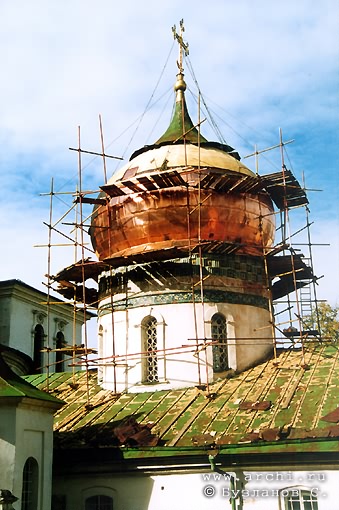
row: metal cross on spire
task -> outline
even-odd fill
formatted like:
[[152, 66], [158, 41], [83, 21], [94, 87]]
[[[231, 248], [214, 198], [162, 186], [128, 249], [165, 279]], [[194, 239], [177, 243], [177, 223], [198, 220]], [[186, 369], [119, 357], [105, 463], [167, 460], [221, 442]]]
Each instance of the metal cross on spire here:
[[176, 29], [176, 25], [173, 26], [172, 29], [173, 34], [179, 45], [179, 61], [177, 61], [178, 68], [180, 73], [183, 73], [183, 67], [182, 63], [183, 59], [183, 51], [186, 57], [189, 53], [189, 45], [183, 41], [183, 33], [185, 30], [184, 26], [184, 22], [183, 18], [180, 22], [180, 34], [177, 33]]

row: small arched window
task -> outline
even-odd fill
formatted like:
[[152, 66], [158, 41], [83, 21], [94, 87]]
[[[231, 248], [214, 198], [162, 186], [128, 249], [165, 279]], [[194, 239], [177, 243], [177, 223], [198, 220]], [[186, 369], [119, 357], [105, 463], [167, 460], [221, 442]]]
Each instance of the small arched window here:
[[220, 372], [224, 371], [228, 369], [228, 359], [227, 336], [227, 327], [226, 318], [222, 314], [218, 313], [212, 316], [211, 323], [211, 335], [213, 340], [219, 343], [213, 346], [213, 368], [214, 372]]
[[111, 497], [104, 495], [97, 495], [89, 497], [85, 500], [85, 510], [113, 510], [113, 500]]
[[143, 373], [143, 381], [146, 383], [154, 383], [158, 382], [158, 369], [157, 346], [157, 319], [151, 316], [147, 316], [142, 322], [142, 342], [144, 354]]
[[22, 497], [21, 510], [37, 510], [38, 500], [38, 479], [39, 475], [38, 462], [32, 457], [30, 457], [26, 460], [23, 471], [22, 492]]
[[44, 330], [42, 324], [37, 324], [34, 330], [34, 336], [33, 357], [34, 369], [35, 373], [41, 373], [42, 371], [43, 359], [42, 350], [44, 346]]
[[65, 343], [64, 334], [60, 331], [59, 331], [56, 336], [56, 346], [55, 367], [55, 372], [63, 372], [64, 370], [64, 354], [62, 350], [57, 350], [59, 349], [63, 349], [65, 345]]

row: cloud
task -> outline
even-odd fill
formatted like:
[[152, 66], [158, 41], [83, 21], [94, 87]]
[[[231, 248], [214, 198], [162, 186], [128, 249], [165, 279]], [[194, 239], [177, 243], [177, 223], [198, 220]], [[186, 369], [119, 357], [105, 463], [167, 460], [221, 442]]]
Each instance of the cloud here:
[[[320, 215], [321, 227], [318, 238], [333, 238], [339, 219], [335, 204], [338, 200], [336, 170], [339, 157], [337, 139], [338, 84], [337, 1], [325, 0], [321, 3], [287, 0], [282, 7], [268, 0], [235, 2], [215, 0], [207, 6], [194, 1], [134, 2], [130, 0], [118, 4], [105, 0], [95, 4], [89, 0], [59, 1], [55, 3], [33, 0], [29, 2], [3, 2], [0, 8], [2, 27], [0, 42], [2, 61], [0, 136], [2, 151], [0, 162], [0, 181], [3, 197], [0, 207], [2, 235], [8, 246], [20, 243], [20, 247], [3, 253], [2, 278], [19, 277], [35, 285], [46, 271], [41, 250], [31, 247], [46, 238], [42, 222], [48, 218], [48, 199], [38, 194], [49, 191], [52, 176], [56, 191], [74, 191], [78, 177], [78, 154], [67, 149], [78, 146], [78, 126], [81, 126], [81, 147], [96, 151], [101, 151], [98, 117], [102, 113], [107, 153], [128, 157], [137, 148], [158, 138], [168, 123], [172, 106], [169, 94], [175, 80], [177, 52], [170, 29], [184, 17], [186, 30], [183, 37], [190, 45], [189, 60], [185, 62], [185, 76], [190, 90], [195, 90], [195, 77], [224, 136], [243, 156], [253, 151], [254, 143], [261, 149], [278, 143], [279, 127], [283, 128], [284, 139], [296, 138], [295, 143], [286, 148], [298, 179], [304, 171], [308, 187], [325, 189], [321, 194], [311, 194], [311, 211]], [[101, 159], [83, 156], [84, 187], [96, 189], [103, 180]], [[279, 150], [260, 156], [260, 166], [264, 173], [274, 171], [280, 164]], [[335, 299], [332, 281], [339, 271], [327, 262], [324, 266], [326, 290]], [[71, 206], [72, 196], [60, 197], [56, 198], [56, 214], [62, 211], [62, 199], [66, 208]], [[149, 100], [151, 106], [131, 141], [132, 135]], [[196, 102], [187, 92], [190, 110], [196, 115]], [[217, 138], [207, 121], [203, 127], [211, 139]], [[69, 265], [59, 249], [56, 256], [61, 264]], [[110, 174], [118, 164], [112, 160], [107, 163]], [[330, 260], [334, 260], [335, 246], [329, 248]], [[191, 77], [189, 61], [193, 67], [195, 75]], [[254, 166], [254, 160], [245, 160], [246, 164]], [[321, 254], [320, 263], [327, 257]]]

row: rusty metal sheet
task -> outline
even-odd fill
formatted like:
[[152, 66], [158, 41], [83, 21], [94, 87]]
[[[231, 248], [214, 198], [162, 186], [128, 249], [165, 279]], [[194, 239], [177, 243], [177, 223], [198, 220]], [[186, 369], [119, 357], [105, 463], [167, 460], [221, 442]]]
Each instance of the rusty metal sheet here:
[[257, 432], [252, 432], [247, 434], [246, 434], [241, 441], [242, 442], [248, 442], [252, 443], [260, 441], [260, 434]]
[[279, 209], [284, 209], [285, 206], [290, 208], [308, 204], [309, 203], [305, 192], [290, 170], [284, 169], [284, 171], [262, 176], [261, 180], [264, 186]]
[[230, 434], [226, 434], [217, 439], [217, 444], [221, 446], [224, 445], [228, 445], [235, 444], [235, 436]]
[[313, 276], [312, 268], [306, 265], [302, 258], [302, 256], [298, 254], [289, 254], [287, 255], [269, 255], [267, 258], [267, 265], [269, 274], [272, 278], [291, 274], [295, 272], [295, 276], [297, 279], [312, 278]]
[[244, 179], [235, 186], [231, 191], [235, 191], [243, 193], [247, 192], [250, 193], [256, 193], [262, 191], [262, 185], [260, 181], [259, 181], [257, 177], [248, 176]]
[[107, 204], [107, 200], [103, 198], [95, 198], [81, 197], [77, 197], [74, 201], [74, 203], [78, 203], [96, 205], [105, 205]]
[[272, 289], [272, 296], [273, 300], [277, 300], [289, 294], [290, 293], [309, 285], [309, 281], [305, 282], [295, 281], [293, 277], [284, 277], [279, 280], [273, 284]]
[[332, 437], [339, 437], [339, 425], [335, 425], [337, 426], [333, 426], [329, 427], [329, 436]]
[[113, 432], [116, 437], [121, 445], [138, 446], [157, 446], [159, 438], [154, 434], [151, 433], [151, 427], [148, 425], [142, 425], [137, 422], [135, 418], [130, 417], [113, 429]]
[[280, 427], [275, 427], [277, 428], [269, 428], [260, 430], [260, 437], [265, 441], [270, 441], [268, 442], [277, 441], [281, 438], [281, 431]]
[[182, 186], [187, 187], [187, 183], [177, 171], [174, 171], [170, 172], [166, 172], [165, 176], [164, 174], [163, 174], [167, 181], [168, 182], [173, 186]]
[[138, 177], [137, 180], [140, 184], [144, 186], [148, 191], [153, 191], [158, 189], [158, 188], [149, 178], [145, 176], [146, 177]]
[[132, 181], [128, 180], [129, 181], [122, 181], [121, 185], [122, 184], [125, 187], [129, 188], [132, 191], [136, 193], [142, 192], [146, 191], [142, 188], [136, 183]]
[[215, 444], [215, 437], [210, 434], [206, 433], [205, 434], [195, 435], [191, 438], [192, 444], [196, 446], [211, 446]]
[[333, 423], [338, 423], [339, 421], [339, 408], [338, 406], [335, 410], [329, 413], [325, 416], [321, 418], [321, 420]]
[[199, 185], [201, 189], [207, 189], [211, 187], [220, 177], [220, 175], [215, 173], [209, 173], [203, 177], [200, 181], [200, 183], [196, 184], [196, 187], [199, 187]]
[[67, 286], [60, 286], [56, 288], [57, 292], [67, 299], [70, 300], [76, 299], [76, 301], [80, 302], [84, 302], [88, 305], [92, 306], [97, 307], [98, 303], [98, 293], [97, 289], [93, 288], [84, 287], [81, 285], [75, 285], [71, 288]]
[[104, 185], [100, 186], [100, 189], [111, 197], [113, 198], [114, 197], [123, 196], [127, 194], [119, 187], [115, 184], [106, 184], [108, 185]]
[[71, 281], [77, 283], [81, 283], [84, 279], [86, 280], [91, 278], [97, 281], [98, 275], [103, 271], [109, 269], [109, 265], [102, 262], [97, 261], [93, 261], [88, 258], [82, 261], [81, 260], [65, 268], [60, 271], [55, 275], [50, 277], [54, 280], [58, 282], [63, 281]]
[[239, 404], [239, 409], [242, 410], [268, 410], [271, 406], [271, 402], [269, 401], [261, 401], [254, 402], [248, 401], [244, 401]]
[[326, 438], [330, 437], [330, 431], [327, 427], [322, 429], [318, 428], [310, 430], [301, 428], [292, 428], [290, 433], [288, 437], [288, 439], [299, 439], [322, 438]]
[[204, 175], [200, 182], [195, 183], [195, 187], [199, 187], [202, 189], [210, 189], [222, 193], [236, 192], [239, 193], [255, 193], [262, 191], [263, 187], [260, 180], [256, 177], [247, 175], [239, 175], [228, 173], [220, 174], [220, 172], [210, 172], [206, 175]]
[[157, 445], [159, 441], [159, 439], [156, 435], [151, 433], [149, 428], [148, 430], [147, 426], [146, 426], [137, 432], [132, 436], [128, 438], [127, 443], [130, 446], [148, 446], [153, 447]]
[[187, 185], [186, 181], [184, 181], [180, 174], [176, 171], [171, 171], [173, 172], [163, 172], [159, 174], [153, 174], [149, 176], [151, 179], [155, 181], [158, 186], [162, 189], [170, 187], [183, 186], [187, 187]]
[[241, 181], [242, 177], [237, 177], [239, 176], [226, 174], [218, 177], [218, 179], [211, 188], [220, 193], [227, 192], [237, 183]]
[[135, 418], [129, 418], [124, 421], [118, 426], [113, 429], [113, 431], [115, 435], [121, 444], [125, 444], [127, 439], [135, 434], [139, 431], [140, 431], [140, 427]]

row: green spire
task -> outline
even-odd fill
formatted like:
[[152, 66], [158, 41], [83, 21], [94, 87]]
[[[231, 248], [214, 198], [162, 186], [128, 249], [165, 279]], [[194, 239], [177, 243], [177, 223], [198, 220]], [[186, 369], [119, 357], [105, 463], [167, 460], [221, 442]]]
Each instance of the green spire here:
[[184, 80], [184, 76], [182, 72], [177, 73], [177, 80], [173, 89], [176, 91], [176, 98], [174, 112], [169, 126], [165, 133], [155, 142], [155, 145], [162, 144], [167, 142], [186, 141], [194, 143], [207, 142], [207, 141], [198, 131], [191, 119], [188, 112], [184, 93], [186, 89], [186, 84]]

